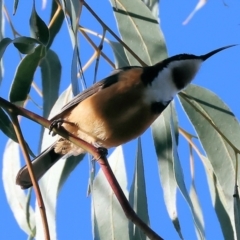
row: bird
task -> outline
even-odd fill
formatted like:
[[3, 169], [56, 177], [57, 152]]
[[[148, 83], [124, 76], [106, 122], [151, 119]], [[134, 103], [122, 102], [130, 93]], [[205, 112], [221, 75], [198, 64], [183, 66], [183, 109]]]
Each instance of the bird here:
[[[206, 54], [198, 56], [191, 54], [179, 54], [165, 59], [151, 66], [142, 67], [138, 66], [127, 66], [114, 71], [111, 75], [93, 85], [76, 96], [60, 110], [62, 111], [50, 120], [53, 123], [57, 122], [69, 132], [89, 143], [95, 146], [107, 149], [118, 146], [139, 137], [155, 120], [160, 115], [173, 99], [175, 95], [185, 88], [194, 78], [203, 62], [215, 54], [225, 49], [235, 46], [236, 45], [229, 45], [212, 51]], [[58, 140], [44, 151], [32, 161], [33, 171], [38, 181], [59, 159], [66, 156], [83, 154], [86, 151], [60, 136]], [[32, 184], [27, 167], [25, 166], [19, 170], [16, 178], [16, 182], [22, 189], [26, 189], [32, 186]]]

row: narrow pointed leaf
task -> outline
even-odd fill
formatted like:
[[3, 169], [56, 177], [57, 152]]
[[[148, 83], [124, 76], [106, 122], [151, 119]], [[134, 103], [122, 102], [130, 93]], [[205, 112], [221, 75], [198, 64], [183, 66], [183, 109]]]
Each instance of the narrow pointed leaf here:
[[120, 43], [112, 41], [110, 41], [110, 44], [113, 50], [115, 62], [116, 69], [127, 66], [129, 66], [129, 63], [127, 59], [126, 55], [122, 46]]
[[[171, 129], [170, 127], [171, 123], [170, 118], [171, 120], [171, 108], [173, 108], [173, 104], [171, 103], [160, 116], [152, 125], [152, 131], [154, 142], [155, 148], [157, 155], [158, 159], [159, 175], [163, 189], [164, 199], [167, 209], [169, 216], [173, 223], [175, 228], [178, 233], [180, 238], [183, 239], [181, 231], [180, 223], [177, 214], [177, 201], [176, 197], [177, 185], [174, 172], [173, 146], [171, 134]], [[177, 122], [174, 122], [175, 128], [177, 131]]]
[[[228, 213], [233, 216], [232, 207], [232, 198], [234, 187], [235, 161], [234, 163], [235, 157], [233, 150], [204, 117], [199, 113], [181, 96], [180, 100], [197, 133], [210, 162], [211, 165], [218, 182], [225, 196], [225, 203]], [[184, 91], [189, 95], [189, 99], [194, 106], [209, 117], [214, 125], [237, 147], [240, 148], [240, 127], [238, 122], [232, 112], [220, 98], [210, 91], [195, 85], [191, 85]], [[238, 176], [238, 182], [240, 177]]]
[[18, 142], [17, 139], [12, 123], [7, 115], [2, 109], [1, 107], [0, 109], [0, 128], [5, 135], [6, 135], [13, 140], [13, 141]]
[[16, 13], [19, 1], [20, 0], [14, 0], [13, 11], [13, 15], [17, 14]]
[[[138, 140], [137, 153], [134, 176], [129, 195], [129, 201], [133, 209], [136, 213], [145, 223], [149, 225], [150, 223], [148, 212], [148, 206], [147, 201], [146, 188], [144, 172], [143, 159], [142, 152], [141, 139], [139, 138]], [[136, 239], [136, 240], [140, 239], [142, 240], [147, 239], [146, 235], [137, 227], [131, 222], [129, 222], [129, 235], [132, 239]]]
[[[62, 9], [61, 9], [59, 14], [54, 18], [54, 22], [49, 26], [49, 41], [47, 47], [50, 48], [52, 44], [53, 41], [60, 30], [62, 26], [62, 24], [64, 20], [64, 14]], [[50, 21], [51, 21], [58, 8], [58, 3], [57, 5], [56, 1], [52, 1], [52, 5], [51, 12]]]
[[43, 102], [43, 115], [45, 118], [49, 116], [50, 111], [52, 108], [58, 97], [59, 88], [61, 76], [61, 72], [62, 68], [60, 61], [56, 53], [53, 51], [49, 49], [47, 52], [46, 57], [42, 60], [40, 65], [42, 78], [42, 82]]
[[29, 205], [28, 197], [25, 193], [20, 187], [16, 185], [15, 180], [17, 173], [20, 168], [20, 157], [19, 148], [18, 144], [9, 139], [6, 145], [3, 155], [3, 171], [2, 169], [3, 184], [8, 203], [20, 228], [29, 235], [34, 235], [34, 232], [35, 222], [33, 209]]
[[[195, 186], [194, 179], [192, 179], [192, 182], [189, 193], [190, 198], [197, 216], [198, 216], [199, 220], [201, 223], [203, 229], [205, 228], [203, 214], [199, 200], [197, 193], [196, 187]], [[198, 228], [197, 230], [195, 226], [195, 228], [198, 239], [202, 239], [201, 235], [199, 235], [198, 230]]]
[[24, 57], [17, 68], [11, 88], [9, 97], [11, 102], [23, 102], [27, 99], [31, 86], [36, 69], [38, 66], [40, 61], [45, 55], [45, 47], [44, 47], [40, 45], [36, 47], [34, 53], [28, 55]]
[[234, 232], [232, 223], [229, 215], [224, 204], [225, 200], [225, 197], [213, 171], [209, 161], [205, 159], [204, 163], [207, 174], [206, 174], [208, 182], [209, 190], [211, 197], [212, 203], [218, 218], [221, 228], [224, 238], [225, 239], [234, 239]]
[[43, 45], [47, 45], [49, 40], [49, 31], [47, 26], [44, 22], [39, 16], [36, 11], [35, 7], [35, 3], [33, 3], [33, 6], [31, 16], [29, 22], [30, 20], [30, 28], [32, 37], [33, 37], [40, 41]]
[[149, 9], [154, 17], [156, 18], [154, 19], [158, 19], [159, 22], [159, 4], [160, 0], [142, 0]]
[[[203, 147], [207, 154], [209, 163], [216, 177], [216, 181], [219, 185], [218, 190], [220, 190], [223, 197], [221, 204], [224, 206], [226, 212], [231, 220], [232, 226], [234, 226], [233, 199], [235, 167], [235, 156], [233, 150], [229, 145], [213, 127], [195, 108], [199, 109], [199, 111], [208, 116], [213, 124], [237, 147], [239, 148], [240, 144], [240, 129], [239, 124], [232, 112], [220, 98], [208, 90], [195, 85], [191, 85], [184, 91], [190, 96], [186, 98], [193, 104], [193, 106], [181, 96], [180, 100], [185, 110], [197, 133]], [[219, 221], [228, 221], [228, 219], [224, 220], [219, 218]], [[220, 216], [221, 212], [216, 214]], [[238, 180], [239, 182], [239, 175]]]
[[202, 239], [206, 238], [205, 237], [204, 224], [201, 213], [195, 209], [187, 190], [184, 180], [183, 172], [182, 169], [178, 155], [176, 142], [174, 129], [173, 124], [173, 118], [171, 118], [170, 121], [172, 122], [170, 125], [172, 139], [173, 149], [173, 161], [174, 173], [177, 184], [179, 188], [179, 189], [187, 202], [190, 208], [193, 218], [196, 230], [197, 230], [199, 238]]
[[[115, 0], [111, 0], [111, 2], [117, 22], [119, 31], [121, 35], [124, 42], [143, 60], [146, 64], [151, 65], [158, 62], [162, 59], [167, 57], [166, 53], [166, 49], [163, 35], [159, 27], [159, 23], [148, 8], [142, 1], [138, 0], [121, 0], [117, 2], [117, 10], [115, 4]], [[139, 65], [139, 62], [126, 50], [125, 50], [129, 63], [133, 66]]]

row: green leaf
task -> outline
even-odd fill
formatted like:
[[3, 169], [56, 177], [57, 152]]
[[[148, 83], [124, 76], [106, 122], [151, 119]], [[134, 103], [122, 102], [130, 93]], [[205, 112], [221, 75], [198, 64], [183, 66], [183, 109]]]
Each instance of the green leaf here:
[[[118, 1], [117, 5], [118, 9], [115, 8], [115, 0], [111, 0], [111, 2], [117, 22], [119, 31], [121, 35], [124, 42], [148, 65], [152, 65], [167, 57], [165, 43], [163, 35], [159, 27], [159, 23], [154, 17], [151, 12], [148, 8], [142, 1], [138, 0], [122, 0]], [[134, 66], [139, 65], [138, 61], [125, 49], [124, 49], [130, 65]]]
[[142, 0], [152, 13], [152, 15], [156, 18], [154, 19], [159, 19], [159, 2], [161, 1], [157, 0]]
[[46, 119], [47, 118], [52, 108], [58, 97], [59, 88], [61, 77], [61, 71], [62, 67], [59, 59], [56, 53], [53, 51], [49, 49], [47, 52], [46, 57], [42, 60], [40, 64], [42, 79], [43, 104], [43, 115]]
[[[118, 240], [129, 240], [128, 229], [128, 220], [125, 215], [116, 197], [107, 181], [105, 176], [101, 170], [100, 170], [95, 179], [93, 184], [92, 195], [92, 205], [93, 227], [93, 231], [94, 239], [98, 239], [111, 240], [113, 239]], [[122, 148], [121, 146], [118, 146], [111, 155], [108, 160], [112, 170], [125, 194], [128, 195], [127, 190], [127, 185], [126, 172]]]
[[[208, 116], [211, 121], [238, 149], [240, 145], [240, 128], [237, 120], [231, 111], [221, 99], [213, 93], [208, 90], [195, 85], [190, 85], [184, 92], [188, 95], [187, 99], [193, 104], [193, 106], [180, 95], [180, 100], [185, 110], [197, 133], [203, 147], [208, 157], [207, 159], [216, 177], [216, 179], [219, 186], [217, 190], [221, 191], [223, 198], [221, 203], [224, 207], [226, 213], [228, 213], [230, 219], [233, 220], [234, 216], [232, 204], [233, 200], [234, 181], [235, 171], [235, 156], [233, 150], [229, 145], [213, 127], [195, 108], [199, 109], [199, 111]], [[226, 220], [218, 218], [220, 222]], [[221, 212], [216, 214], [220, 216]], [[222, 227], [225, 223], [221, 223]], [[238, 176], [238, 182], [240, 177]], [[234, 226], [233, 221], [232, 224]]]
[[78, 73], [77, 69], [78, 53], [78, 47], [79, 46], [75, 45], [73, 53], [71, 68], [71, 80], [73, 95], [76, 96], [80, 92], [78, 80], [77, 75], [77, 71]]
[[112, 41], [110, 41], [110, 44], [113, 50], [115, 62], [116, 69], [127, 66], [129, 66], [129, 63], [127, 59], [126, 55], [124, 51], [124, 49], [120, 43]]
[[16, 185], [15, 181], [15, 177], [20, 168], [20, 157], [19, 148], [18, 144], [10, 140], [9, 140], [5, 148], [3, 155], [3, 168], [2, 172], [3, 180], [3, 184], [7, 199], [9, 205], [20, 228], [29, 235], [34, 235], [34, 231], [35, 223], [34, 213], [33, 209], [29, 205], [29, 198], [25, 193], [20, 187]]
[[223, 204], [225, 200], [225, 197], [219, 184], [217, 181], [216, 176], [215, 176], [209, 161], [205, 158], [204, 164], [207, 174], [206, 174], [212, 202], [214, 208], [218, 218], [224, 238], [225, 239], [234, 239], [234, 232], [231, 220], [226, 208]]
[[159, 175], [161, 182], [163, 190], [165, 205], [166, 205], [169, 216], [173, 223], [175, 228], [178, 233], [180, 238], [183, 239], [181, 231], [180, 223], [177, 214], [177, 200], [176, 196], [177, 188], [177, 184], [174, 171], [173, 146], [171, 134], [171, 127], [175, 129], [175, 136], [178, 131], [178, 125], [176, 121], [174, 121], [174, 126], [171, 126], [172, 122], [171, 121], [172, 110], [174, 106], [172, 102], [169, 107], [167, 107], [161, 115], [155, 121], [152, 125], [152, 131], [154, 142], [155, 147], [158, 159]]
[[1, 107], [0, 109], [0, 128], [3, 132], [6, 135], [13, 140], [13, 141], [18, 142], [14, 129], [12, 123], [7, 115], [2, 109]]
[[[204, 221], [203, 214], [199, 200], [197, 193], [197, 192], [194, 179], [192, 177], [191, 185], [190, 189], [189, 194], [192, 204], [197, 216], [198, 216], [198, 218], [201, 223], [203, 230], [205, 226], [204, 225]], [[198, 230], [195, 226], [196, 233], [198, 237], [198, 239], [202, 239], [201, 234], [200, 236]]]
[[34, 47], [37, 42], [37, 44], [41, 43], [37, 40], [33, 38], [27, 37], [18, 37], [20, 38], [16, 38], [13, 40], [9, 38], [5, 38], [0, 41], [0, 59], [1, 59], [6, 49], [10, 43], [13, 43], [14, 45], [21, 53], [26, 54], [32, 53], [34, 49]]
[[20, 37], [18, 38], [17, 38], [13, 40], [12, 41], [14, 45], [21, 53], [25, 54], [29, 54], [34, 52], [36, 43], [39, 44], [41, 43], [37, 40], [33, 38], [27, 37]]
[[16, 13], [17, 8], [18, 6], [19, 0], [14, 0], [13, 11], [13, 15], [17, 14]]
[[[130, 190], [129, 197], [129, 201], [133, 209], [136, 213], [145, 223], [149, 225], [150, 221], [149, 222], [148, 208], [147, 199], [146, 188], [144, 172], [143, 160], [142, 151], [141, 140], [139, 137], [138, 139], [137, 155], [136, 160], [135, 169], [133, 181]], [[129, 224], [129, 234], [131, 239], [137, 239], [135, 240], [142, 239], [147, 239], [146, 235], [137, 227], [130, 221]]]
[[[61, 9], [59, 14], [54, 18], [54, 22], [49, 26], [49, 32], [50, 36], [49, 41], [47, 47], [48, 48], [50, 48], [54, 39], [59, 31], [60, 31], [62, 24], [64, 20], [64, 13], [62, 9]], [[57, 5], [56, 1], [52, 1], [51, 15], [50, 18], [52, 20], [54, 15], [58, 9], [58, 3]]]
[[11, 102], [23, 102], [27, 99], [31, 86], [36, 69], [38, 66], [40, 61], [45, 55], [45, 47], [41, 45], [40, 44], [37, 48], [36, 46], [34, 53], [28, 55], [24, 57], [17, 68], [11, 88], [9, 97]]
[[38, 40], [44, 45], [47, 45], [49, 40], [49, 31], [47, 26], [44, 22], [39, 16], [36, 11], [35, 7], [35, 3], [34, 1], [31, 16], [29, 22], [30, 20], [30, 25], [31, 35]]
[[170, 119], [171, 122], [170, 127], [172, 139], [173, 155], [173, 161], [174, 173], [177, 184], [179, 188], [179, 189], [190, 207], [194, 222], [196, 230], [197, 230], [197, 234], [201, 240], [205, 238], [204, 223], [202, 217], [201, 212], [197, 211], [200, 209], [195, 209], [187, 190], [184, 180], [183, 172], [182, 169], [178, 155], [176, 142], [174, 129], [173, 125], [173, 118]]

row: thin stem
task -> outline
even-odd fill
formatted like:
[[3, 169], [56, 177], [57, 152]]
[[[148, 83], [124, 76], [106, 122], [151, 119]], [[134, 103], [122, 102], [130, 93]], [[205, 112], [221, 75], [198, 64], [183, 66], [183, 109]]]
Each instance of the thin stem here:
[[131, 53], [134, 58], [143, 66], [148, 66], [145, 62], [140, 59], [127, 45], [105, 24], [98, 16], [90, 7], [85, 1], [82, 1], [84, 6], [88, 9], [88, 10], [97, 20], [102, 26], [103, 27], [108, 30], [108, 31], [118, 42], [122, 44], [123, 47], [127, 49], [129, 53]]
[[113, 172], [112, 171], [110, 166], [106, 158], [107, 157], [102, 157], [96, 161], [99, 163], [102, 170], [111, 187], [119, 202], [127, 218], [130, 220], [144, 232], [149, 239], [154, 240], [163, 240], [160, 236], [155, 233], [149, 226], [140, 219], [130, 205], [118, 182]]
[[201, 160], [202, 160], [202, 161], [204, 165], [204, 161], [203, 156], [197, 147], [193, 142], [191, 138], [187, 133], [186, 131], [185, 131], [181, 128], [179, 128], [179, 132], [187, 141], [192, 147], [195, 151]]
[[[136, 225], [152, 240], [162, 240], [162, 238], [155, 233], [152, 229], [139, 218], [130, 205], [122, 190], [115, 177], [107, 161], [106, 157], [101, 154], [97, 148], [72, 134], [68, 132], [62, 127], [58, 128], [52, 130], [59, 135], [70, 141], [76, 145], [82, 148], [91, 154], [97, 160], [101, 167], [107, 179], [115, 194], [118, 199], [121, 206], [126, 215], [126, 217], [130, 220]], [[17, 106], [5, 100], [0, 97], [0, 106], [4, 108], [11, 115], [21, 115], [26, 117], [38, 123], [39, 123], [45, 127], [49, 128], [51, 122], [45, 119], [38, 115], [27, 110]], [[33, 185], [35, 190], [35, 184], [33, 181], [34, 185]], [[29, 168], [31, 170], [31, 163]], [[28, 152], [25, 149], [24, 152]], [[33, 180], [35, 180], [34, 177], [33, 175]]]
[[[94, 49], [96, 52], [98, 48], [87, 34], [86, 35], [85, 29], [86, 28], [84, 28], [80, 26], [79, 25], [79, 30], [82, 34], [87, 40]], [[114, 63], [108, 58], [106, 54], [105, 55], [103, 51], [100, 52], [100, 53], [103, 58], [115, 69], [116, 68]]]
[[50, 235], [49, 230], [46, 213], [45, 207], [41, 193], [40, 189], [34, 174], [33, 171], [33, 169], [30, 158], [28, 154], [27, 146], [26, 146], [21, 130], [18, 120], [17, 116], [13, 114], [10, 114], [13, 124], [14, 129], [19, 143], [24, 157], [26, 161], [26, 163], [30, 177], [30, 178], [32, 182], [39, 208], [43, 225], [44, 232], [45, 238], [46, 240], [50, 240]]
[[96, 83], [97, 79], [97, 72], [99, 64], [100, 56], [103, 48], [103, 44], [106, 32], [106, 30], [107, 29], [103, 28], [103, 33], [101, 41], [96, 51], [97, 55], [95, 68], [94, 75], [94, 79], [93, 84]]

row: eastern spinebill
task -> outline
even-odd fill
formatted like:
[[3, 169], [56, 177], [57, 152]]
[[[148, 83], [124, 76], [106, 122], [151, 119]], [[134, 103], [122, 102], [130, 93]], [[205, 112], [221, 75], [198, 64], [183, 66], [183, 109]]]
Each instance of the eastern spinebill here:
[[[180, 54], [166, 59], [152, 66], [144, 67], [133, 66], [131, 67], [124, 67], [115, 71], [112, 75], [96, 83], [91, 87], [76, 96], [68, 103], [63, 107], [61, 112], [51, 119], [52, 122], [59, 119], [63, 120], [62, 126], [68, 131], [89, 143], [105, 148], [116, 147], [140, 136], [154, 121], [164, 110], [173, 99], [176, 94], [187, 86], [193, 79], [200, 67], [203, 61], [215, 54], [234, 45], [219, 48], [204, 55], [198, 56], [190, 54]], [[79, 155], [85, 151], [64, 138], [59, 137], [57, 141], [32, 161], [34, 171], [37, 181], [41, 178], [49, 168], [65, 155]], [[18, 173], [16, 179], [16, 183], [24, 189], [31, 187], [32, 185], [27, 167], [25, 165]]]

